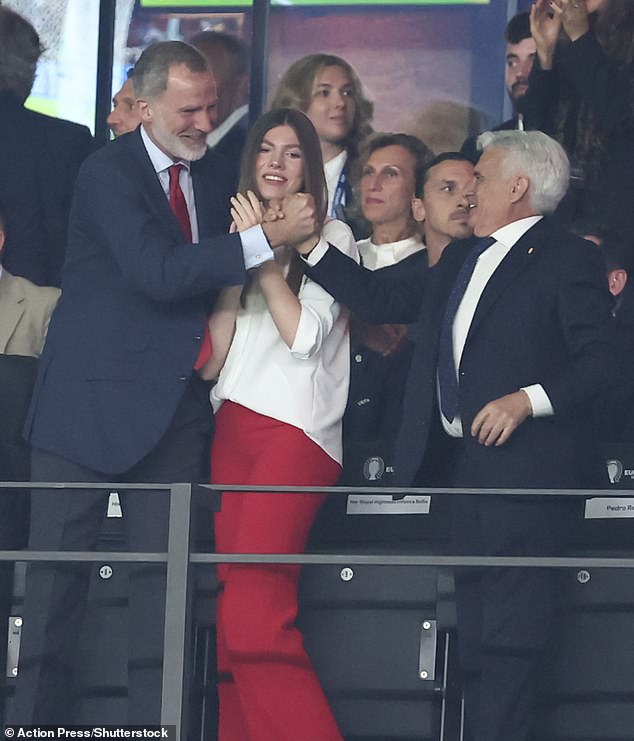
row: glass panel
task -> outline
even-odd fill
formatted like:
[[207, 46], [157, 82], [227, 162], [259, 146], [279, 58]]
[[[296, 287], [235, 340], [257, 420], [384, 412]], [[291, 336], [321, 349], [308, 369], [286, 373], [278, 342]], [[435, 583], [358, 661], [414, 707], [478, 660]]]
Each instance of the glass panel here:
[[[171, 9], [182, 6], [190, 9], [198, 5], [204, 5], [206, 9], [215, 4], [190, 2], [151, 3], [141, 2], [135, 5], [133, 0], [117, 0], [117, 22], [113, 76], [113, 92], [117, 91], [125, 80], [129, 69], [134, 65], [144, 48], [150, 44], [158, 41], [179, 39], [187, 41], [198, 32], [206, 30], [223, 31], [237, 36], [249, 42], [250, 38], [250, 12], [237, 12], [226, 10], [228, 3], [222, 3], [225, 10], [213, 13], [193, 12], [163, 12], [159, 6], [167, 6]], [[250, 6], [250, 2], [241, 3]], [[120, 6], [125, 12], [120, 12]]]
[[395, 8], [386, 3], [361, 9], [352, 7], [274, 7], [271, 12], [268, 85], [270, 100], [279, 80], [290, 64], [307, 54], [318, 52], [333, 53], [347, 59], [359, 73], [367, 95], [375, 104], [373, 127], [377, 130], [402, 131], [418, 135], [435, 151], [459, 148], [469, 129], [483, 126], [482, 116], [471, 108], [478, 68], [474, 61], [481, 14], [495, 15], [496, 24], [488, 32], [488, 54], [500, 62], [488, 69], [489, 86], [497, 86], [493, 101], [484, 112], [495, 122], [502, 119], [503, 29], [507, 4], [493, 1], [485, 6], [462, 3], [444, 7], [424, 3]]

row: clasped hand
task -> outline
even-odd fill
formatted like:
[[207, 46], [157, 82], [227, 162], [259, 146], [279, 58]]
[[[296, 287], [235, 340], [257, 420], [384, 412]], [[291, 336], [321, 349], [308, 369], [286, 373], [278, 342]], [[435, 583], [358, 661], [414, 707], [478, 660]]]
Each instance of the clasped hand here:
[[266, 208], [252, 191], [247, 191], [246, 195], [241, 193], [231, 198], [231, 214], [233, 221], [230, 229], [231, 233], [244, 231], [260, 223], [272, 248], [284, 245], [295, 247], [300, 252], [307, 251], [316, 245], [318, 237], [319, 227], [313, 198], [310, 194], [298, 193], [287, 196], [280, 200], [270, 202]]

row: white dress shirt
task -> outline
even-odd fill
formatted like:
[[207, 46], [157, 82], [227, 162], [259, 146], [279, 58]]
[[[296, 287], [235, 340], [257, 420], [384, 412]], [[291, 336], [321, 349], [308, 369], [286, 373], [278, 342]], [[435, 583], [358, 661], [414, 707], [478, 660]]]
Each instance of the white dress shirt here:
[[[349, 378], [349, 356], [348, 313], [320, 286], [305, 276], [298, 295], [301, 305], [299, 326], [291, 349], [282, 340], [260, 290], [255, 284], [250, 288], [245, 305], [239, 309], [232, 343], [218, 382], [211, 391], [212, 405], [216, 411], [226, 398], [258, 413], [299, 428], [337, 462], [342, 463], [342, 442], [341, 421], [346, 406]], [[346, 255], [359, 259], [354, 238], [348, 226], [337, 220], [325, 222], [320, 243], [333, 243]]]
[[[189, 216], [193, 243], [199, 243], [199, 234], [192, 177], [190, 172], [191, 162], [184, 160], [174, 160], [159, 148], [152, 140], [142, 125], [141, 128], [141, 138], [166, 196], [169, 200], [169, 167], [176, 163], [184, 166], [180, 168], [179, 183], [185, 199]], [[245, 266], [247, 270], [273, 258], [273, 253], [260, 224], [240, 233]]]
[[[532, 216], [515, 221], [502, 227], [491, 235], [496, 241], [478, 257], [476, 265], [456, 314], [453, 325], [453, 352], [457, 378], [464, 346], [480, 299], [491, 277], [514, 245], [528, 230], [540, 220], [543, 216]], [[552, 415], [554, 411], [546, 392], [539, 383], [523, 388], [531, 401], [532, 413], [535, 417]], [[441, 421], [446, 432], [453, 437], [463, 437], [461, 418], [457, 415], [451, 423], [444, 416], [441, 411]]]

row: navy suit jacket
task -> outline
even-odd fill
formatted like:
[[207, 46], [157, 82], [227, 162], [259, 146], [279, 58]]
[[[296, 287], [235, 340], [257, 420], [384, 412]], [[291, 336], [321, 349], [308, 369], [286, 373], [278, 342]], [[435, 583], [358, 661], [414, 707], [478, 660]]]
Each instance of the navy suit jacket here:
[[[587, 453], [590, 441], [583, 420], [591, 401], [608, 387], [614, 374], [610, 319], [611, 301], [600, 256], [594, 246], [559, 229], [544, 219], [528, 230], [509, 252], [487, 284], [475, 312], [460, 363], [460, 406], [464, 435], [455, 469], [447, 472], [447, 485], [485, 487], [571, 487], [588, 485], [592, 460]], [[332, 249], [307, 273], [359, 316], [376, 323], [417, 321], [410, 334], [416, 344], [405, 395], [402, 424], [397, 441], [395, 464], [395, 486], [414, 483], [439, 418], [436, 387], [439, 333], [445, 305], [458, 272], [472, 244], [472, 239], [449, 244], [436, 266], [426, 272], [397, 270], [398, 266], [372, 272], [362, 270]], [[543, 386], [555, 410], [552, 417], [528, 418], [502, 447], [484, 447], [468, 434], [475, 414], [488, 402], [537, 382]]]
[[68, 217], [75, 180], [80, 165], [92, 149], [93, 141], [89, 130], [84, 126], [40, 114], [26, 109], [12, 93], [0, 90], [0, 198], [7, 213], [7, 238], [3, 263], [12, 274], [24, 277], [40, 285], [60, 285], [66, 238]]
[[102, 148], [86, 160], [79, 174], [70, 217], [67, 256], [64, 268], [62, 297], [51, 321], [26, 430], [32, 445], [103, 473], [123, 473], [149, 453], [165, 432], [191, 376], [204, 331], [204, 313], [212, 298], [210, 293], [226, 285], [244, 283], [245, 271], [239, 235], [228, 235], [229, 197], [236, 190], [232, 169], [221, 157], [209, 152], [191, 167], [201, 243], [184, 245], [181, 229], [171, 210], [137, 129]]

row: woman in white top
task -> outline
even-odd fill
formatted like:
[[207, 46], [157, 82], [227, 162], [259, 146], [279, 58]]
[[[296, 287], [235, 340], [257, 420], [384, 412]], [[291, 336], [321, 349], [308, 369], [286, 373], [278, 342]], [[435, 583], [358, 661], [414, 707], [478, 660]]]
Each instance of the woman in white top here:
[[[423, 174], [426, 164], [434, 156], [427, 146], [416, 137], [402, 133], [378, 133], [369, 137], [362, 146], [359, 158], [358, 189], [361, 211], [373, 230], [370, 237], [357, 243], [363, 266], [376, 271], [407, 259], [408, 270], [426, 270], [428, 259], [422, 235], [424, 214], [421, 201]], [[372, 326], [352, 316], [351, 325], [351, 371], [349, 396], [343, 424], [346, 455], [342, 482], [350, 485], [367, 483], [369, 461], [379, 461], [381, 473], [391, 466], [394, 443], [400, 422], [403, 396], [413, 345], [408, 339], [407, 326], [395, 324]]]
[[328, 191], [328, 215], [340, 215], [342, 207], [351, 207], [352, 189], [349, 176], [361, 142], [372, 131], [371, 124], [373, 105], [365, 96], [358, 76], [350, 64], [341, 57], [329, 54], [318, 53], [306, 56], [297, 61], [289, 68], [280, 81], [272, 102], [272, 108], [285, 107], [295, 108], [305, 112], [315, 127], [320, 141]]
[[[349, 366], [348, 314], [326, 291], [303, 275], [303, 262], [292, 246], [275, 249], [275, 259], [257, 267], [248, 286], [225, 289], [209, 322], [215, 356], [206, 372], [212, 376], [227, 355], [211, 396], [216, 415], [216, 430], [212, 451], [212, 483], [251, 485], [329, 486], [337, 482], [342, 462], [341, 422], [347, 398]], [[340, 741], [341, 735], [296, 627], [298, 565], [224, 564], [217, 567], [222, 588], [217, 609], [220, 722], [219, 741]], [[283, 210], [283, 199], [301, 192], [312, 194], [322, 230], [310, 238], [314, 245], [324, 239], [352, 257], [357, 255], [353, 235], [344, 223], [326, 219], [326, 193], [319, 141], [307, 116], [292, 109], [276, 109], [262, 116], [252, 129], [246, 144], [239, 195], [232, 199], [234, 226], [240, 232]], [[324, 494], [264, 494], [225, 492], [215, 522], [217, 552], [303, 553], [311, 526], [324, 499]]]

